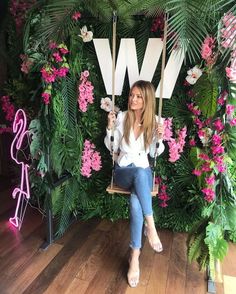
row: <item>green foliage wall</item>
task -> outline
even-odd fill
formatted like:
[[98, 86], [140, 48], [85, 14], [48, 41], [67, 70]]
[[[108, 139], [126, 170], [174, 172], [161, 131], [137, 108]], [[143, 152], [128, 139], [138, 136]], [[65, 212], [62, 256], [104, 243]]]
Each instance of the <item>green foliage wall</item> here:
[[[169, 57], [172, 47], [177, 45], [187, 52], [185, 63], [182, 68], [172, 98], [164, 101], [163, 117], [172, 117], [174, 136], [177, 137], [180, 129], [186, 126], [187, 130], [186, 144], [180, 158], [175, 163], [169, 162], [169, 146], [167, 142], [164, 154], [158, 158], [156, 171], [166, 189], [169, 198], [167, 207], [162, 207], [160, 197], [153, 200], [155, 219], [158, 226], [176, 231], [189, 231], [189, 252], [190, 260], [197, 259], [202, 268], [209, 263], [213, 272], [214, 260], [223, 258], [227, 250], [227, 240], [236, 240], [235, 187], [234, 167], [233, 162], [235, 158], [235, 126], [231, 127], [225, 120], [225, 106], [220, 107], [217, 102], [221, 92], [225, 89], [228, 93], [227, 104], [236, 105], [234, 96], [235, 88], [226, 78], [225, 68], [230, 62], [230, 50], [217, 49], [214, 62], [211, 66], [202, 60], [200, 53], [201, 45], [207, 35], [214, 36], [220, 45], [218, 26], [224, 13], [231, 11], [235, 16], [236, 8], [232, 1], [163, 1], [145, 1], [141, 5], [139, 1], [58, 1], [37, 1], [26, 14], [24, 31], [19, 35], [14, 25], [12, 16], [7, 14], [5, 25], [2, 30], [8, 40], [9, 56], [13, 59], [9, 63], [9, 78], [4, 89], [17, 107], [22, 107], [27, 111], [31, 133], [31, 183], [32, 201], [43, 203], [48, 201], [48, 192], [50, 192], [57, 236], [61, 236], [74, 218], [87, 219], [94, 217], [108, 218], [112, 220], [129, 217], [128, 198], [120, 195], [109, 196], [105, 190], [110, 180], [112, 165], [111, 157], [103, 142], [107, 120], [107, 113], [100, 108], [100, 99], [106, 95], [92, 41], [83, 43], [81, 28], [86, 25], [88, 31], [92, 31], [95, 38], [112, 38], [112, 13], [115, 9], [118, 15], [117, 32], [117, 49], [121, 38], [135, 38], [136, 42], [139, 68], [141, 67], [148, 38], [163, 36], [163, 11], [169, 16], [169, 38], [167, 54]], [[193, 114], [186, 105], [194, 103], [194, 109], [202, 111], [198, 118], [203, 122], [211, 118], [208, 128], [214, 129], [214, 122], [220, 117], [224, 122], [225, 128], [222, 134], [226, 153], [225, 159], [228, 167], [225, 172], [219, 173], [211, 160], [211, 170], [217, 177], [215, 186], [216, 198], [208, 203], [203, 196], [204, 178], [209, 175], [206, 171], [198, 178], [192, 173], [204, 163], [199, 157], [200, 152], [210, 155], [211, 146], [204, 145], [198, 136], [198, 131]], [[85, 139], [94, 143], [102, 158], [102, 169], [98, 172], [93, 171], [91, 177], [86, 177], [81, 174], [83, 152]], [[94, 102], [89, 104], [86, 113], [80, 110], [78, 104], [79, 86], [81, 82], [81, 74], [85, 71], [89, 71], [89, 78], [94, 88]], [[204, 72], [195, 85], [186, 85], [187, 71], [197, 64]], [[54, 82], [47, 83], [42, 77], [42, 69], [51, 73], [53, 67], [57, 69], [64, 68], [68, 73], [63, 76], [57, 76]], [[128, 89], [127, 75], [122, 95], [116, 98], [116, 103], [122, 111], [126, 109]], [[63, 49], [70, 52], [64, 53], [61, 61], [57, 62], [53, 54]], [[156, 87], [160, 79], [160, 64], [152, 81]], [[27, 68], [27, 72], [21, 73], [22, 61]], [[20, 44], [15, 47], [11, 41], [17, 38]], [[197, 146], [192, 147], [189, 142], [194, 138]], [[51, 41], [57, 44], [55, 48], [49, 47]], [[23, 60], [18, 59], [20, 52], [25, 55]], [[46, 96], [50, 103], [45, 103]]]

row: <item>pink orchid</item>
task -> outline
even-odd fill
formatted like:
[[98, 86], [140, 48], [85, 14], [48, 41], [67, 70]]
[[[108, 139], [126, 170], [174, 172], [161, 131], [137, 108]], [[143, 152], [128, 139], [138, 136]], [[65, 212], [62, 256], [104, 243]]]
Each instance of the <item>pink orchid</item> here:
[[233, 119], [229, 121], [230, 126], [236, 126], [236, 118], [233, 118]]
[[215, 177], [213, 174], [212, 176], [206, 177], [205, 180], [208, 186], [209, 185], [214, 185], [215, 181]]
[[215, 120], [213, 124], [215, 128], [218, 132], [221, 132], [224, 128], [224, 126], [221, 120], [218, 118], [219, 119]]
[[209, 202], [212, 202], [215, 198], [215, 192], [210, 188], [206, 188], [202, 189], [202, 192], [205, 194], [204, 199]]
[[214, 134], [212, 137], [212, 141], [213, 145], [220, 145], [222, 141], [221, 135], [220, 137], [218, 134]]

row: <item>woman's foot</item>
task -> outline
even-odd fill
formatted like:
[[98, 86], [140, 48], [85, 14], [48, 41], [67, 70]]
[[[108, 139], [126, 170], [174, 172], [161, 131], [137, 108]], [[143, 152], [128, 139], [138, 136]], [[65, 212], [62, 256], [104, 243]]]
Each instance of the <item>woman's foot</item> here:
[[163, 247], [158, 235], [155, 227], [149, 227], [145, 225], [145, 228], [144, 233], [147, 237], [150, 245], [153, 249], [155, 251], [159, 253], [163, 251]]
[[146, 216], [145, 223], [144, 233], [147, 237], [149, 241], [150, 246], [154, 249], [153, 250], [159, 253], [163, 251], [163, 247], [156, 230], [154, 221], [153, 216]]
[[129, 269], [127, 275], [128, 283], [130, 286], [131, 287], [135, 287], [138, 285], [139, 281], [140, 274], [139, 265], [139, 260], [140, 250], [138, 249], [133, 249], [131, 252], [130, 258], [129, 261]]

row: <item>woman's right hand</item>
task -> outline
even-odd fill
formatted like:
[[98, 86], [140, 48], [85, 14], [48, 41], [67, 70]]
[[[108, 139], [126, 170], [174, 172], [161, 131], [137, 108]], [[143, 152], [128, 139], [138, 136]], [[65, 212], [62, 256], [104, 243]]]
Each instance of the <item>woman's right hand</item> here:
[[111, 111], [110, 113], [109, 111], [108, 118], [108, 123], [107, 128], [108, 130], [112, 129], [116, 120], [116, 115], [115, 111]]

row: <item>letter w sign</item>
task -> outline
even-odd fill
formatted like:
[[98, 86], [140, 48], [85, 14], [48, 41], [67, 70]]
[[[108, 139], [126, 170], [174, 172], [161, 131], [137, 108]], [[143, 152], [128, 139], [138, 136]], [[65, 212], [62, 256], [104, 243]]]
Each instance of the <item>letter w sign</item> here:
[[[128, 38], [126, 39], [121, 39], [120, 46], [116, 62], [115, 77], [115, 95], [121, 95], [123, 87], [126, 71], [127, 69], [130, 86], [136, 81], [141, 79], [151, 81], [153, 77], [159, 60], [163, 49], [163, 41], [159, 38], [150, 38], [148, 41], [142, 65], [140, 73], [138, 66], [136, 47], [135, 43], [135, 39]], [[94, 44], [99, 64], [107, 95], [112, 95], [112, 60], [111, 51], [108, 39], [93, 39]], [[171, 98], [184, 58], [184, 54], [183, 50], [173, 50], [169, 58], [164, 71], [164, 75], [163, 98]], [[160, 83], [156, 90], [156, 97], [160, 97]]]

